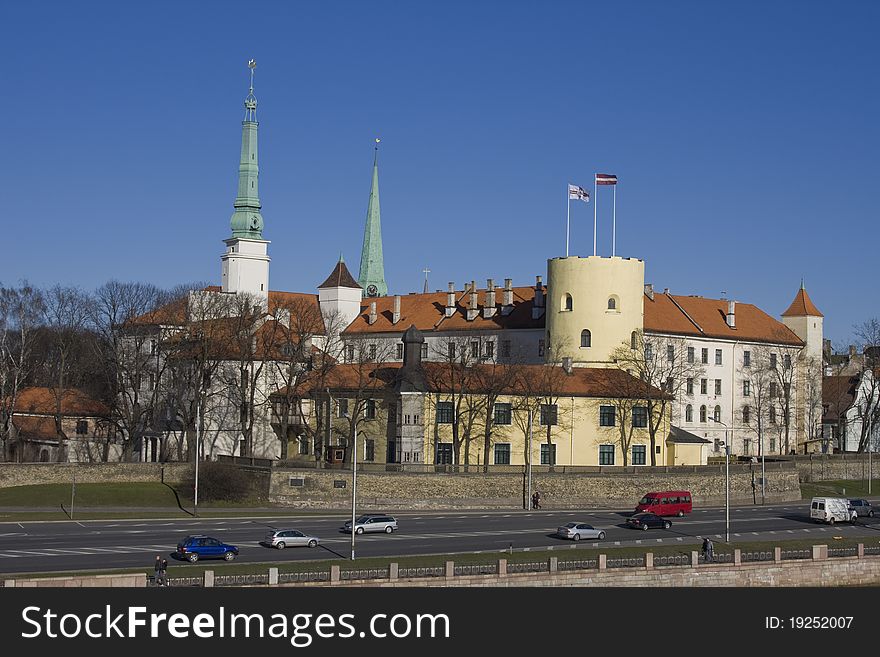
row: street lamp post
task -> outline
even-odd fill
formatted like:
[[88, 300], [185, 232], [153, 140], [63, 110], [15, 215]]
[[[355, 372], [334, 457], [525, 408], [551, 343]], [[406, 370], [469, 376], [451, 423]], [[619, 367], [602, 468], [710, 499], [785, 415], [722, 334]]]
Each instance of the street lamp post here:
[[357, 432], [355, 429], [354, 433], [352, 451], [353, 449], [353, 456], [352, 461], [353, 465], [352, 474], [352, 508], [351, 541], [351, 560], [355, 561], [355, 515], [356, 501], [357, 479]]
[[711, 417], [712, 421], [725, 427], [725, 441], [724, 441], [726, 461], [725, 470], [725, 542], [730, 543], [730, 488], [729, 484], [730, 482], [729, 473], [730, 449], [728, 432], [729, 428], [726, 424], [721, 421]]
[[527, 475], [526, 505], [528, 510], [531, 510], [532, 506], [532, 494], [531, 490], [532, 484], [532, 410], [529, 408], [528, 415], [528, 434]]

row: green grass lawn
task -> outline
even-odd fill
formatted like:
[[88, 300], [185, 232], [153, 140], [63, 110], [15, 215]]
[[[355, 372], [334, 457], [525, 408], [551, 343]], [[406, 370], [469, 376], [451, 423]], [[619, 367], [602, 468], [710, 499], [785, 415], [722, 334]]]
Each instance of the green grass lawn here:
[[826, 496], [860, 498], [870, 497], [875, 498], [880, 496], [880, 479], [874, 478], [871, 483], [871, 494], [868, 493], [868, 483], [867, 479], [853, 480], [833, 480], [801, 483], [801, 493], [803, 499], [809, 499], [816, 496]]
[[[173, 488], [160, 483], [108, 483], [94, 484], [82, 483], [75, 486], [74, 507], [150, 507], [159, 509], [179, 507]], [[0, 506], [53, 507], [70, 509], [72, 488], [71, 483], [61, 483], [0, 488]]]

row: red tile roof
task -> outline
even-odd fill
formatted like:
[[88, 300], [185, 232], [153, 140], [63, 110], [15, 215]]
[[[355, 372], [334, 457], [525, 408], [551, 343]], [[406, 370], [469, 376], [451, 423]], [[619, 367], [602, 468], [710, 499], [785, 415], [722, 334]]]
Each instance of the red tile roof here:
[[781, 316], [796, 316], [800, 317], [807, 316], [814, 316], [823, 317], [822, 313], [818, 310], [811, 300], [805, 289], [802, 286], [798, 291], [793, 301], [787, 310]]
[[[56, 395], [54, 389], [42, 387], [32, 387], [21, 390], [16, 400], [14, 412], [18, 413], [44, 415], [53, 415], [56, 411]], [[64, 389], [61, 398], [61, 411], [64, 416], [108, 416], [110, 412], [108, 407], [102, 402], [91, 397], [78, 389]]]
[[728, 326], [726, 320], [728, 301], [692, 296], [685, 296], [655, 293], [653, 301], [646, 295], [644, 301], [644, 328], [647, 333], [667, 333], [686, 336], [701, 336], [711, 338], [803, 346], [803, 343], [792, 330], [752, 304], [735, 302], [735, 329]]
[[[534, 287], [513, 287], [513, 310], [507, 315], [502, 315], [503, 288], [496, 288], [496, 312], [492, 318], [484, 318], [483, 313], [486, 297], [486, 289], [478, 289], [477, 294], [479, 315], [470, 322], [466, 317], [471, 294], [461, 291], [455, 291], [456, 306], [453, 315], [447, 318], [445, 312], [447, 293], [441, 292], [401, 295], [400, 319], [397, 324], [392, 324], [393, 296], [365, 299], [360, 313], [345, 331], [346, 334], [365, 333], [402, 332], [412, 324], [420, 331], [457, 331], [544, 328], [543, 316], [536, 320], [532, 319], [532, 308], [535, 291]], [[373, 325], [369, 324], [369, 306], [372, 301], [376, 301], [377, 319]]]

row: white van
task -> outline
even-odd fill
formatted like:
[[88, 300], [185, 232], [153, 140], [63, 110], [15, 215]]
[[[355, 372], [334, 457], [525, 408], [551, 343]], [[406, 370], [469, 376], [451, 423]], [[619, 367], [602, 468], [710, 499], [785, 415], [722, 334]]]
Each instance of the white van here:
[[837, 521], [844, 522], [852, 522], [856, 519], [857, 515], [856, 511], [851, 508], [847, 499], [843, 498], [834, 498], [814, 497], [811, 502], [810, 517], [815, 520], [833, 524]]

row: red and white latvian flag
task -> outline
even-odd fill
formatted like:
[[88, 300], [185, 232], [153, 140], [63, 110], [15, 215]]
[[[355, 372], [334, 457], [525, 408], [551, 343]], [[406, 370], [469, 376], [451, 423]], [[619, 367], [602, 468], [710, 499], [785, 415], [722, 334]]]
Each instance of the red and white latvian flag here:
[[595, 180], [597, 185], [617, 185], [617, 176], [609, 174], [596, 174]]
[[581, 187], [574, 185], [570, 184], [568, 185], [569, 195], [569, 200], [582, 200], [589, 203], [590, 198], [589, 193]]

